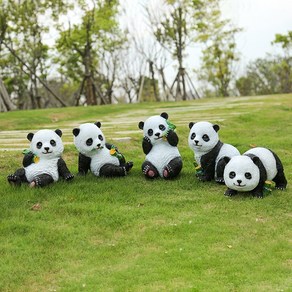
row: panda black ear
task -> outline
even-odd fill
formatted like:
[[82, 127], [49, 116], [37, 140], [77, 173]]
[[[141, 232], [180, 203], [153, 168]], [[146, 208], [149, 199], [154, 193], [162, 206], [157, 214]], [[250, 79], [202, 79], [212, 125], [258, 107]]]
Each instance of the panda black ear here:
[[56, 129], [55, 132], [58, 136], [62, 137], [62, 131], [60, 129]]
[[34, 134], [33, 133], [30, 133], [27, 135], [27, 139], [30, 141], [32, 141]]
[[255, 156], [253, 158], [252, 156], [252, 161], [253, 161], [255, 165], [259, 166], [260, 162], [260, 161], [259, 157]]
[[166, 119], [168, 119], [168, 114], [165, 112], [163, 112], [163, 114], [162, 112], [160, 116]]
[[224, 155], [223, 160], [225, 163], [226, 164], [229, 162], [231, 158], [226, 156], [225, 157]]
[[214, 130], [217, 132], [218, 132], [220, 128], [219, 125], [215, 124], [216, 125], [213, 125]]
[[80, 134], [80, 129], [78, 128], [74, 128], [72, 132], [73, 132], [73, 134], [75, 137], [78, 136], [79, 132]]
[[101, 126], [101, 122], [98, 121], [94, 123], [99, 129]]
[[194, 122], [190, 122], [189, 125], [189, 129], [191, 129], [195, 123]]
[[138, 125], [139, 129], [143, 130], [144, 126], [144, 122], [142, 121], [140, 121]]

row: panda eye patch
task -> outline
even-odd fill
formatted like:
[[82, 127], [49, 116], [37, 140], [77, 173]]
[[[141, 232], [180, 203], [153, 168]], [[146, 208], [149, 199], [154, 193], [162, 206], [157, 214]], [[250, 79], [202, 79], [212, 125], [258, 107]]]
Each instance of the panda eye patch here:
[[234, 171], [233, 171], [229, 173], [229, 177], [232, 179], [235, 178], [236, 175]]
[[50, 144], [53, 146], [56, 146], [56, 141], [54, 140], [50, 140]]
[[41, 149], [42, 145], [42, 142], [38, 142], [36, 145], [38, 149]]
[[167, 128], [163, 125], [161, 124], [160, 123], [159, 128], [162, 132], [163, 131]]
[[252, 177], [251, 173], [247, 172], [246, 174], [245, 172], [245, 178], [247, 179], [251, 179]]
[[91, 146], [93, 144], [93, 140], [94, 139], [90, 138], [86, 140], [86, 144], [87, 146]]
[[152, 136], [153, 135], [153, 131], [154, 130], [150, 129], [148, 131], [148, 136]]
[[208, 142], [210, 140], [208, 135], [204, 134], [202, 137], [205, 142]]
[[191, 138], [191, 140], [195, 139], [196, 135], [195, 133], [192, 133]]
[[102, 141], [103, 141], [103, 136], [102, 135], [98, 135], [99, 140]]

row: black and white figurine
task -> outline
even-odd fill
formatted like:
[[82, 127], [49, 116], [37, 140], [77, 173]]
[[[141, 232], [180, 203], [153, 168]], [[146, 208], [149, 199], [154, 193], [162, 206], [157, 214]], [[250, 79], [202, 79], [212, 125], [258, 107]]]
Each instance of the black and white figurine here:
[[56, 129], [58, 130], [40, 130], [34, 134], [30, 133], [26, 136], [30, 142], [30, 149], [24, 151], [23, 168], [16, 170], [14, 174], [10, 174], [7, 178], [9, 183], [15, 185], [21, 185], [21, 183], [29, 183], [31, 187], [37, 186], [42, 187], [59, 180], [59, 176], [68, 181], [75, 177], [70, 172], [61, 156], [63, 152], [64, 148], [61, 138], [62, 134], [62, 130]]
[[188, 139], [189, 147], [193, 150], [194, 154], [195, 161], [199, 168], [197, 172], [198, 178], [202, 181], [210, 181], [214, 179], [219, 183], [224, 183], [223, 174], [226, 163], [223, 157], [231, 157], [236, 155], [240, 155], [239, 151], [233, 146], [229, 144], [222, 143], [219, 139], [218, 132], [220, 128], [219, 125], [204, 121], [194, 123], [190, 121], [189, 126], [190, 130]]
[[78, 174], [85, 175], [89, 170], [96, 176], [104, 176], [109, 177], [126, 176], [132, 167], [134, 162], [126, 162], [125, 158], [118, 150], [115, 146], [106, 142], [105, 137], [103, 133], [100, 129], [101, 125], [100, 121], [95, 123], [86, 123], [82, 124], [77, 128], [73, 128], [74, 142], [76, 147], [79, 152], [78, 169]]
[[147, 155], [142, 165], [142, 171], [147, 178], [153, 178], [162, 177], [166, 179], [171, 179], [179, 175], [183, 165], [180, 153], [177, 147], [179, 139], [175, 131], [175, 126], [168, 121], [168, 114], [164, 112], [160, 115], [155, 115], [148, 118], [145, 122], [141, 121], [138, 126], [143, 132], [144, 137], [142, 143], [143, 152]]
[[233, 157], [230, 160], [226, 159], [227, 164], [224, 171], [224, 177], [225, 183], [228, 188], [225, 192], [225, 195], [230, 196], [237, 194], [237, 192], [250, 192], [257, 197], [262, 198], [266, 181], [274, 181], [276, 188], [281, 190], [285, 189], [287, 185], [287, 181], [284, 174], [284, 169], [282, 163], [277, 155], [271, 150], [261, 147], [257, 147], [249, 150], [242, 155]]

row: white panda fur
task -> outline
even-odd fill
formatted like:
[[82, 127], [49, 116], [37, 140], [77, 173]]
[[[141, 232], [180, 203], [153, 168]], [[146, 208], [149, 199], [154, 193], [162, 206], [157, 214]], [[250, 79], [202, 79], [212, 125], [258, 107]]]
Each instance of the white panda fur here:
[[[218, 163], [222, 158], [227, 157], [232, 157], [240, 154], [238, 150], [232, 145], [220, 142], [218, 132], [220, 128], [219, 126], [206, 121], [202, 121], [198, 122], [189, 124], [190, 132], [189, 131], [188, 141], [189, 147], [193, 150], [195, 159], [197, 164], [200, 165], [205, 172], [204, 177], [200, 177], [200, 179], [205, 180], [210, 180], [214, 178], [217, 182], [222, 182], [223, 177], [223, 170], [221, 171], [222, 175], [218, 176], [217, 169], [218, 171]], [[212, 159], [215, 168], [211, 170], [205, 169], [203, 159], [207, 157], [207, 155], [211, 156], [207, 158], [208, 162]], [[212, 150], [215, 150], [215, 147], [218, 147], [219, 151], [212, 152]]]
[[[31, 164], [25, 168], [25, 173], [28, 181], [31, 182], [33, 181], [35, 177], [44, 173], [48, 174], [52, 177], [54, 181], [58, 181], [59, 175], [57, 163], [63, 152], [64, 148], [62, 141], [60, 136], [56, 134], [54, 130], [40, 130], [34, 134], [32, 140], [30, 144], [30, 151], [35, 154], [39, 158], [39, 162]], [[56, 142], [56, 146], [52, 146], [50, 142], [53, 140]], [[38, 143], [42, 143], [41, 148], [38, 148], [37, 145]], [[47, 153], [46, 147], [49, 151]]]
[[[108, 165], [113, 169], [112, 176], [114, 176], [113, 172], [117, 171], [119, 176], [126, 175], [127, 171], [131, 168], [133, 164], [128, 162], [123, 166], [121, 166], [121, 163], [118, 157], [111, 155], [107, 145], [105, 137], [103, 133], [100, 129], [101, 125], [100, 121], [95, 123], [85, 123], [80, 125], [79, 128], [75, 128], [73, 131], [74, 137], [74, 143], [78, 151], [83, 155], [89, 159], [89, 167], [92, 173], [97, 176], [101, 176], [101, 170], [103, 166]], [[79, 155], [79, 171], [86, 173], [87, 171], [87, 167], [80, 169], [80, 157], [81, 157], [81, 164], [84, 157], [80, 156]], [[107, 176], [111, 176], [109, 173]], [[87, 142], [90, 141], [90, 143]]]
[[31, 187], [38, 186], [44, 186], [59, 180], [60, 175], [66, 180], [71, 180], [74, 176], [70, 172], [61, 156], [63, 152], [64, 148], [61, 138], [62, 134], [62, 131], [58, 129], [54, 131], [45, 129], [44, 130], [40, 130], [34, 134], [30, 133], [26, 136], [30, 142], [30, 149], [24, 152], [25, 155], [23, 159], [23, 168], [16, 170], [14, 174], [10, 174], [7, 178], [9, 183], [16, 185], [20, 185], [24, 182], [29, 183]]
[[258, 197], [263, 197], [264, 182], [267, 180], [276, 182], [276, 188], [281, 189], [286, 188], [287, 182], [286, 178], [285, 178], [283, 166], [278, 156], [269, 149], [261, 147], [257, 147], [246, 151], [243, 155], [232, 157], [225, 167], [224, 176], [225, 183], [228, 188], [224, 195], [233, 196], [237, 191], [244, 192], [251, 192]]
[[[144, 122], [139, 122], [139, 128], [143, 130], [144, 139], [143, 137], [143, 143], [148, 143], [151, 145], [151, 149], [148, 153], [143, 149], [146, 156], [145, 159], [146, 165], [148, 161], [156, 168], [158, 172], [160, 177], [164, 177], [164, 171], [174, 159], [178, 159], [178, 164], [181, 164], [181, 156], [179, 151], [176, 145], [175, 146], [170, 144], [166, 137], [168, 134], [170, 129], [167, 120], [168, 116], [167, 113], [163, 113], [160, 115], [155, 115], [150, 117]], [[174, 176], [178, 175], [181, 169], [181, 165], [173, 172], [175, 172]], [[172, 134], [177, 137], [175, 133], [172, 130]], [[178, 137], [177, 142], [178, 144]]]

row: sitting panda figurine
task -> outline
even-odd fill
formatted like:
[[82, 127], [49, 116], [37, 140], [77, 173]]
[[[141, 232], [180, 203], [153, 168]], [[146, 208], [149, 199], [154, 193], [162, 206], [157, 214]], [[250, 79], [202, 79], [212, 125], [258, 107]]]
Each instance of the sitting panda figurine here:
[[262, 198], [266, 180], [273, 181], [275, 182], [275, 187], [282, 190], [286, 188], [287, 184], [282, 163], [277, 155], [270, 150], [262, 147], [257, 147], [249, 150], [242, 155], [226, 159], [227, 164], [224, 171], [224, 177], [225, 183], [228, 188], [225, 192], [225, 195], [230, 196], [235, 195], [238, 191], [243, 192], [250, 192], [257, 197]]
[[102, 123], [97, 122], [95, 123], [85, 123], [80, 125], [79, 128], [74, 128], [73, 131], [74, 139], [74, 143], [76, 147], [79, 152], [78, 169], [78, 173], [81, 175], [86, 175], [89, 169], [94, 175], [99, 176], [111, 177], [118, 176], [125, 176], [129, 172], [133, 165], [133, 162], [126, 162], [124, 157], [118, 150], [114, 145], [106, 143], [105, 137], [100, 128]]
[[142, 171], [147, 178], [152, 178], [162, 177], [166, 179], [170, 179], [178, 176], [182, 168], [182, 161], [181, 156], [177, 147], [179, 139], [176, 133], [174, 132], [175, 126], [168, 121], [168, 114], [164, 112], [160, 115], [150, 116], [144, 123], [143, 121], [139, 122], [138, 127], [142, 130], [144, 135], [142, 143], [143, 152], [146, 154], [146, 158], [142, 166]]
[[22, 182], [29, 183], [32, 188], [37, 186], [42, 187], [59, 180], [60, 176], [67, 181], [71, 180], [74, 176], [70, 172], [67, 167], [65, 161], [61, 158], [64, 148], [61, 138], [62, 132], [60, 129], [54, 130], [45, 130], [40, 130], [34, 134], [30, 132], [27, 136], [27, 138], [30, 142], [30, 149], [23, 152], [25, 155], [23, 161], [23, 168], [16, 170], [14, 174], [10, 174], [7, 178], [9, 183], [15, 185], [21, 185]]
[[220, 183], [224, 183], [223, 174], [226, 163], [223, 158], [226, 157], [231, 157], [236, 155], [240, 155], [239, 151], [233, 146], [229, 144], [222, 143], [219, 139], [218, 132], [220, 128], [217, 124], [212, 124], [206, 121], [201, 121], [196, 123], [190, 122], [189, 125], [190, 130], [188, 140], [189, 147], [193, 150], [195, 160], [197, 164], [200, 169], [197, 173], [198, 178], [202, 181], [209, 181], [215, 179], [216, 182]]

